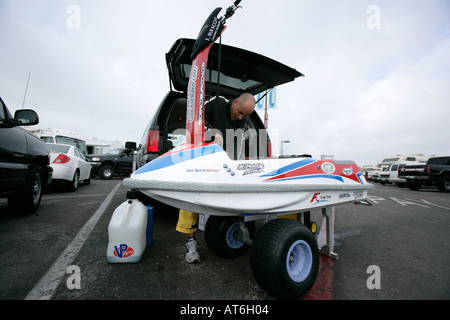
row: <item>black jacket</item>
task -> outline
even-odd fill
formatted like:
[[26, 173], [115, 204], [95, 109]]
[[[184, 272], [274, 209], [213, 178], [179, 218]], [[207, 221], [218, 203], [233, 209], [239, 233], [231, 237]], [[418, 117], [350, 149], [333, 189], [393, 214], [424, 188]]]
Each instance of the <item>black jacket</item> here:
[[[228, 101], [221, 97], [218, 97], [208, 102], [205, 106], [205, 126], [209, 129], [214, 129], [206, 135], [214, 137], [215, 133], [219, 132], [223, 138], [225, 149], [228, 153], [231, 149], [235, 151], [234, 155], [237, 156], [237, 146], [239, 145], [241, 136], [243, 131], [235, 131], [238, 129], [246, 129], [248, 119], [246, 118], [236, 121], [231, 121], [231, 108], [233, 100]], [[227, 141], [227, 130], [233, 130], [228, 132], [228, 137], [234, 136], [234, 141]]]

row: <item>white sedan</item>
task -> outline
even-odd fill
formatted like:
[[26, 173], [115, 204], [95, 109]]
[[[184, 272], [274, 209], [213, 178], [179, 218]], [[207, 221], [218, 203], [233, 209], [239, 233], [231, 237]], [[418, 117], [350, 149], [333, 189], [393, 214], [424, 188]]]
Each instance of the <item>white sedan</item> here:
[[57, 144], [52, 144], [48, 143], [47, 145], [50, 150], [50, 165], [53, 169], [53, 181], [61, 180], [65, 182], [70, 190], [73, 191], [77, 190], [80, 181], [84, 181], [84, 185], [90, 184], [91, 170], [92, 166], [88, 163], [84, 154], [77, 148], [71, 145]]

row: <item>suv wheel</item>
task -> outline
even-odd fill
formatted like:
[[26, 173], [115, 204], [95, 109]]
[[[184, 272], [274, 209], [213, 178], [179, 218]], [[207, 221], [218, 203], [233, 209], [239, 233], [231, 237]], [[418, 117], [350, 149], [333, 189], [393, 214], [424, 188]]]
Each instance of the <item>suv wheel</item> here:
[[19, 191], [8, 199], [8, 205], [11, 211], [19, 213], [27, 214], [31, 214], [37, 211], [41, 201], [43, 188], [42, 177], [42, 168], [38, 165], [31, 165], [30, 172], [28, 177]]
[[114, 174], [114, 169], [112, 166], [108, 165], [104, 165], [99, 169], [99, 173], [98, 174], [101, 179], [112, 179]]
[[407, 185], [410, 190], [412, 190], [416, 191], [421, 189], [422, 185], [420, 181], [416, 180], [407, 180]]
[[439, 190], [442, 192], [450, 192], [450, 178], [449, 176], [445, 176], [441, 178], [437, 185]]

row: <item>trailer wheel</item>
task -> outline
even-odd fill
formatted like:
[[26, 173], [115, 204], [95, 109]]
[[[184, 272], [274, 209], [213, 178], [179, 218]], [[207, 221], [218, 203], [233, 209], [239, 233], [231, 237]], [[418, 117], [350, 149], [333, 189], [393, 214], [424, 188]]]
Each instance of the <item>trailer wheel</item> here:
[[[235, 217], [230, 217], [210, 216], [205, 227], [205, 241], [212, 252], [223, 258], [234, 258], [239, 256], [246, 252], [249, 248], [249, 245], [243, 242], [236, 237], [239, 227], [239, 218]], [[255, 231], [255, 226], [254, 222], [247, 222], [246, 227], [251, 238], [253, 238]]]
[[316, 240], [310, 230], [304, 225], [299, 222], [287, 219], [274, 219], [262, 226], [255, 238], [251, 252], [251, 265], [254, 276], [260, 286], [268, 293], [274, 297], [282, 299], [296, 299], [308, 292], [313, 285], [317, 276], [319, 265], [319, 252]]

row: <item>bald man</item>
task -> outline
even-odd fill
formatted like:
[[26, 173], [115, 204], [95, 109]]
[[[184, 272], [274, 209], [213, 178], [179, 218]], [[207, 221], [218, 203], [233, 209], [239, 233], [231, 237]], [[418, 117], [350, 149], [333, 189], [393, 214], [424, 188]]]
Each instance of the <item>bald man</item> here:
[[[247, 117], [254, 111], [255, 105], [255, 101], [254, 96], [248, 93], [243, 93], [238, 98], [228, 101], [222, 98], [216, 98], [206, 104], [205, 109], [205, 125], [210, 128], [215, 130], [214, 141], [225, 149], [233, 148], [236, 156], [236, 150], [233, 141], [226, 142], [226, 130], [230, 130], [243, 129], [248, 121]], [[181, 209], [179, 213], [179, 218], [176, 229], [178, 232], [186, 234], [188, 238], [186, 243], [185, 258], [188, 263], [200, 262], [200, 257], [197, 250], [197, 242], [194, 234], [197, 230], [198, 226], [198, 214]]]
[[221, 146], [227, 151], [233, 141], [232, 141], [227, 144], [226, 137], [226, 130], [230, 130], [243, 129], [247, 122], [247, 117], [254, 111], [255, 105], [255, 101], [254, 96], [249, 93], [243, 93], [236, 99], [228, 101], [222, 98], [214, 99], [205, 105], [205, 125], [209, 128], [215, 129], [215, 142]]

